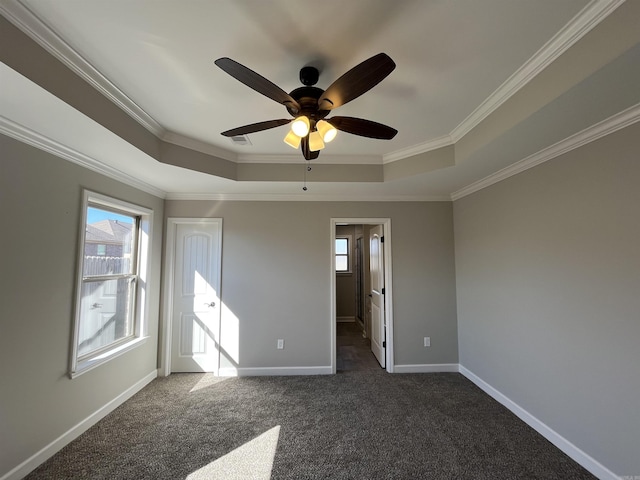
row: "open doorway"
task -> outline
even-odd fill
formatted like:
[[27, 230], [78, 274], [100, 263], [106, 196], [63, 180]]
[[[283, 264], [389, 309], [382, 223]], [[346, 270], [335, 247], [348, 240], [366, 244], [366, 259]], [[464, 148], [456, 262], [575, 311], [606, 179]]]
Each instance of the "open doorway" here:
[[393, 372], [393, 333], [391, 271], [391, 230], [390, 219], [380, 218], [345, 218], [331, 220], [331, 257], [332, 272], [331, 283], [332, 305], [331, 332], [332, 358], [332, 371], [384, 369], [388, 372]]
[[335, 240], [335, 250], [336, 284], [335, 288], [336, 308], [336, 372], [349, 371], [379, 370], [381, 366], [372, 352], [370, 336], [371, 314], [370, 278], [369, 269], [368, 244], [365, 240], [368, 236], [368, 226], [358, 224], [336, 225]]

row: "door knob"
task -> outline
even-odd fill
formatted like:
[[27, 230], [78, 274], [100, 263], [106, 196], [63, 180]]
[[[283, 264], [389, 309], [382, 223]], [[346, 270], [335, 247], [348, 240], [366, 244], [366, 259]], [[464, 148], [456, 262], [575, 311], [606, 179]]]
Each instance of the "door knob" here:
[[205, 301], [205, 305], [211, 307], [215, 307], [215, 302], [211, 301], [213, 302], [207, 303]]

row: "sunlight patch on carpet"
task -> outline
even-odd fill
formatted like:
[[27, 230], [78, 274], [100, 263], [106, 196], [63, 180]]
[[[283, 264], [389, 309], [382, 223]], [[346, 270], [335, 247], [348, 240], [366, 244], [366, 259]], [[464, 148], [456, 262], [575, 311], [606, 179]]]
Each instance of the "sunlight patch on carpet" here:
[[192, 387], [189, 393], [192, 393], [214, 385], [223, 382], [231, 377], [220, 377], [216, 376], [212, 373], [208, 373], [203, 375], [201, 379]]
[[208, 480], [212, 479], [239, 480], [270, 480], [279, 437], [280, 425], [272, 428], [261, 435], [188, 475], [185, 480]]

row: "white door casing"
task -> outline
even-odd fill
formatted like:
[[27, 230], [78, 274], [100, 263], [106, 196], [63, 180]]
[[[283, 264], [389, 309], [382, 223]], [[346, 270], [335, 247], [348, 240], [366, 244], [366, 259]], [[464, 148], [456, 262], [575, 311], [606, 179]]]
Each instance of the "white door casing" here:
[[331, 268], [327, 270], [330, 275], [330, 303], [331, 307], [330, 316], [330, 339], [331, 345], [330, 350], [331, 372], [336, 374], [336, 354], [337, 350], [336, 341], [336, 285], [335, 262], [335, 244], [336, 226], [341, 225], [358, 225], [381, 226], [384, 237], [384, 248], [382, 252], [384, 271], [382, 276], [384, 280], [385, 291], [383, 311], [386, 329], [385, 370], [389, 373], [394, 373], [394, 341], [393, 299], [392, 262], [392, 248], [391, 219], [375, 217], [341, 217], [330, 219], [330, 228], [328, 240], [330, 244], [331, 258], [330, 262]]
[[166, 279], [165, 292], [169, 298], [164, 308], [167, 315], [166, 328], [165, 359], [163, 372], [166, 376], [171, 372], [209, 372], [218, 373], [219, 365], [220, 317], [221, 307], [220, 292], [222, 219], [168, 219], [167, 265], [169, 269]]
[[385, 289], [383, 231], [382, 225], [378, 225], [370, 229], [369, 237], [370, 249], [371, 320], [371, 349], [382, 367], [386, 368], [386, 333], [384, 287]]

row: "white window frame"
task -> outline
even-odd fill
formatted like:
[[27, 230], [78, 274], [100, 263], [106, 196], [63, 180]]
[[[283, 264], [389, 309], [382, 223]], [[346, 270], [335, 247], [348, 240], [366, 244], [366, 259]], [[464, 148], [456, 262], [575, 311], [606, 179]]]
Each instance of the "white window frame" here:
[[[73, 322], [73, 332], [69, 376], [74, 378], [144, 343], [148, 337], [148, 314], [149, 310], [147, 288], [149, 277], [151, 244], [153, 227], [153, 210], [121, 200], [88, 190], [83, 190], [79, 236], [76, 282], [75, 311]], [[78, 353], [78, 345], [82, 294], [84, 251], [87, 216], [87, 211], [90, 204], [99, 208], [111, 209], [140, 218], [138, 227], [137, 256], [137, 266], [135, 286], [134, 314], [133, 319], [134, 324], [133, 335], [124, 338], [105, 348], [80, 357]]]
[[[347, 255], [346, 253], [347, 261], [347, 270], [337, 270], [337, 266], [334, 273], [339, 274], [352, 274], [352, 235], [348, 234], [335, 235], [334, 245], [336, 240], [341, 239], [347, 239]], [[334, 253], [336, 259], [340, 254]], [[345, 256], [343, 253], [339, 256]]]

